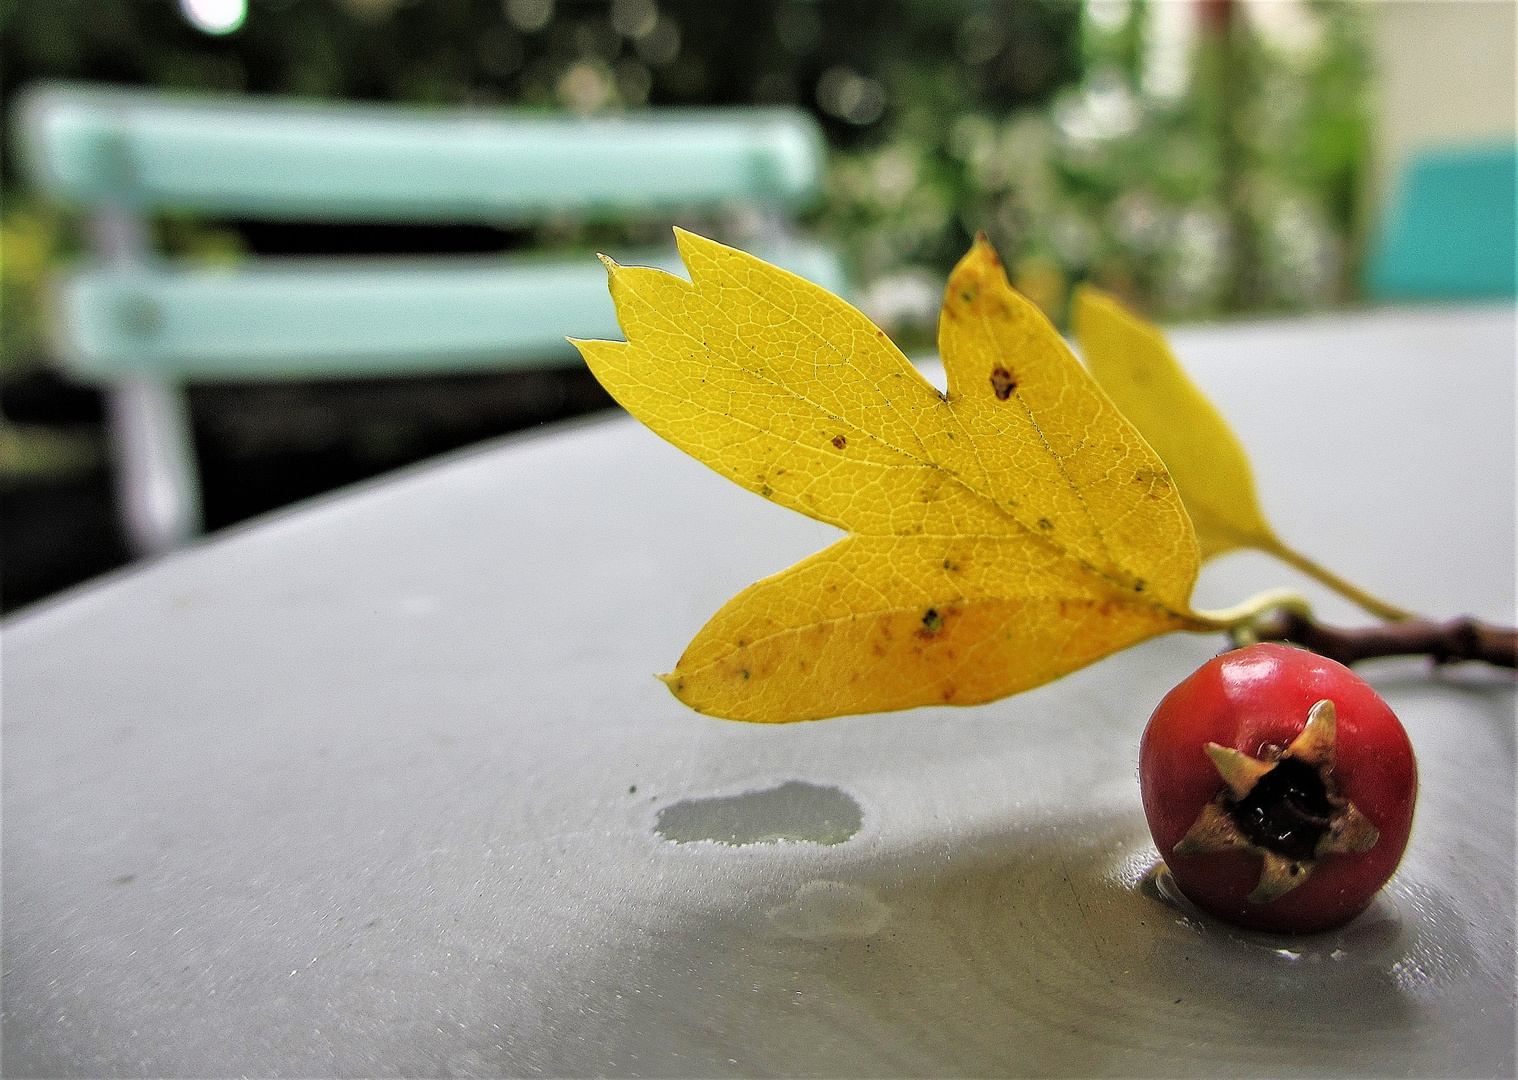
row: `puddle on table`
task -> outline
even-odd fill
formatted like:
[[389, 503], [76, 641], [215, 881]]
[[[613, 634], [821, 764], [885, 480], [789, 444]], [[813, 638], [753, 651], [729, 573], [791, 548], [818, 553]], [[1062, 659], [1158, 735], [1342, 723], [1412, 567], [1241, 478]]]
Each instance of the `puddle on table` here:
[[713, 841], [734, 846], [792, 841], [834, 846], [849, 841], [862, 826], [862, 809], [853, 798], [839, 788], [794, 780], [769, 789], [748, 792], [737, 795], [682, 800], [659, 811], [654, 831], [665, 839], [677, 843]]

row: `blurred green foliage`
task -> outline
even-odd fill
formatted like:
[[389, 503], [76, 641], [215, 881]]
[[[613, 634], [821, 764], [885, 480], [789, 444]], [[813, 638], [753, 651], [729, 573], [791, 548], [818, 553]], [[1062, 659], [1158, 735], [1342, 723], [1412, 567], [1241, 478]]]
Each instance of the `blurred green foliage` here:
[[931, 331], [933, 286], [976, 230], [988, 233], [1022, 288], [1059, 321], [1075, 282], [1090, 280], [1159, 318], [1197, 318], [1237, 312], [1298, 310], [1354, 300], [1362, 213], [1360, 195], [1368, 132], [1368, 69], [1358, 8], [1344, 3], [1291, 4], [1295, 25], [1261, 26], [1243, 4], [1201, 3], [1169, 87], [1155, 87], [1163, 73], [1148, 69], [1159, 3], [1107, 4], [1108, 25], [1085, 19], [1083, 78], [1058, 90], [1047, 105], [992, 111], [956, 95], [953, 82], [905, 71], [891, 97], [907, 104], [875, 146], [838, 153], [824, 221], [853, 255], [862, 279], [876, 283], [864, 304], [879, 320], [913, 323], [923, 345]]

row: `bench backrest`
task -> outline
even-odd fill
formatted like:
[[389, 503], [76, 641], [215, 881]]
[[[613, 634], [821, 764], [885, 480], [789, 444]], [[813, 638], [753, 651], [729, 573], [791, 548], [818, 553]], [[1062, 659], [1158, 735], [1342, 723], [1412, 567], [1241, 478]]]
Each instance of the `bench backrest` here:
[[[576, 362], [564, 337], [619, 337], [603, 269], [588, 250], [573, 258], [253, 259], [228, 272], [167, 263], [150, 251], [145, 224], [148, 213], [168, 207], [221, 218], [291, 221], [521, 224], [558, 215], [665, 215], [740, 206], [756, 209], [769, 232], [766, 257], [835, 290], [844, 286], [836, 258], [822, 248], [788, 241], [785, 216], [817, 195], [823, 171], [823, 145], [814, 120], [795, 109], [660, 110], [611, 118], [579, 118], [522, 110], [464, 111], [186, 96], [96, 87], [45, 86], [28, 92], [19, 111], [19, 144], [32, 177], [54, 196], [92, 210], [97, 261], [75, 269], [59, 288], [54, 333], [61, 362], [81, 378], [240, 379], [355, 376], [498, 369]], [[678, 270], [672, 250], [613, 254]]]

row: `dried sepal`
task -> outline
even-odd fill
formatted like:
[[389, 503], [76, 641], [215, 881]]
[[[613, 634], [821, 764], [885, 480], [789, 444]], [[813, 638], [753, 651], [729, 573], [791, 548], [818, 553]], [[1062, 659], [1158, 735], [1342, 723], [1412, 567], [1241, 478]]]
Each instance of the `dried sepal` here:
[[[1373, 847], [1379, 838], [1378, 830], [1358, 808], [1338, 794], [1333, 778], [1337, 738], [1336, 710], [1333, 701], [1323, 698], [1311, 707], [1305, 727], [1284, 750], [1275, 749], [1258, 759], [1237, 749], [1210, 742], [1204, 748], [1223, 783], [1216, 796], [1204, 806], [1193, 824], [1174, 850], [1175, 855], [1190, 857], [1225, 851], [1245, 851], [1262, 857], [1261, 875], [1249, 899], [1253, 903], [1266, 904], [1297, 888], [1311, 876], [1319, 860], [1328, 855], [1364, 852]], [[1327, 804], [1328, 813], [1320, 817], [1306, 812], [1288, 795], [1279, 795], [1285, 815], [1295, 815], [1305, 827], [1323, 829], [1312, 842], [1311, 856], [1304, 856], [1276, 838], [1279, 849], [1268, 840], [1249, 833], [1240, 808], [1249, 803], [1262, 782], [1289, 760], [1295, 768], [1306, 767], [1321, 789], [1316, 797]]]

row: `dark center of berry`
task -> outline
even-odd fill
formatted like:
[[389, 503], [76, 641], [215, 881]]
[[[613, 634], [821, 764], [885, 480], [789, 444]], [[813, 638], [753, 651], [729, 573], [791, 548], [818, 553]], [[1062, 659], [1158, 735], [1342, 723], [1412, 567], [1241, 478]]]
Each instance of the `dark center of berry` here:
[[1260, 779], [1246, 797], [1230, 806], [1229, 811], [1239, 830], [1253, 843], [1293, 860], [1312, 859], [1320, 839], [1329, 826], [1332, 810], [1326, 787], [1318, 769], [1294, 758], [1286, 757]]

